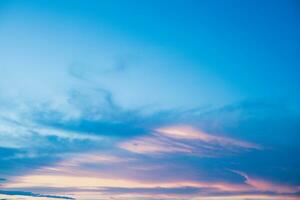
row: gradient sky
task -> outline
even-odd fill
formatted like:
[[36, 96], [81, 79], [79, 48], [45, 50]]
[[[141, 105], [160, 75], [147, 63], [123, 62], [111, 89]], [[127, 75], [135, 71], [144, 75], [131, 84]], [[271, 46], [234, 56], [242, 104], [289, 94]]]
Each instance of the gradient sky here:
[[30, 199], [43, 200], [69, 199], [90, 200], [294, 200], [300, 199], [300, 87], [300, 5], [298, 1], [288, 0], [211, 0], [147, 0], [143, 1], [135, 0], [80, 1], [76, 0], [28, 0], [24, 1], [0, 0], [0, 200]]

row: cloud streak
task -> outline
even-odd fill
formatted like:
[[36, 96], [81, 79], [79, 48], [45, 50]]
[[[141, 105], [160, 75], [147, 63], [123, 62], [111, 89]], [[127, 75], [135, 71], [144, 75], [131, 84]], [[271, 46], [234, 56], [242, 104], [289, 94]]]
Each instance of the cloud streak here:
[[[50, 195], [38, 194], [30, 192], [18, 191], [10, 191], [0, 190], [0, 195], [15, 196], [20, 196], [21, 198], [24, 197], [36, 197], [48, 199], [59, 199], [72, 200], [75, 198], [63, 196]], [[12, 197], [8, 197], [9, 200]]]
[[[6, 148], [2, 149], [4, 157], [1, 158], [3, 172], [8, 170], [18, 172], [10, 174], [4, 174], [8, 181], [4, 181], [1, 186], [2, 190], [35, 191], [46, 193], [52, 190], [56, 190], [58, 196], [64, 196], [64, 191], [72, 191], [72, 194], [80, 199], [97, 198], [107, 198], [114, 197], [118, 199], [130, 198], [183, 199], [196, 199], [200, 196], [208, 199], [221, 198], [241, 199], [248, 198], [275, 199], [281, 196], [287, 199], [296, 199], [299, 195], [299, 187], [297, 182], [289, 183], [279, 180], [274, 183], [262, 174], [248, 167], [246, 160], [250, 154], [254, 158], [262, 154], [272, 155], [270, 148], [261, 147], [262, 142], [258, 141], [259, 145], [253, 142], [252, 138], [235, 139], [234, 135], [217, 134], [208, 126], [201, 124], [197, 125], [192, 123], [183, 125], [187, 117], [201, 120], [207, 124], [212, 112], [200, 115], [193, 113], [189, 116], [185, 113], [183, 120], [174, 116], [174, 112], [166, 112], [162, 115], [160, 114], [142, 115], [138, 112], [133, 113], [129, 125], [122, 112], [116, 117], [117, 123], [124, 124], [117, 129], [113, 139], [99, 130], [105, 130], [105, 119], [90, 120], [96, 127], [94, 132], [86, 131], [91, 128], [78, 126], [68, 127], [75, 121], [62, 121], [62, 125], [48, 122], [57, 120], [56, 115], [48, 115], [46, 122], [32, 120], [33, 126], [25, 125], [5, 120], [3, 131], [8, 133], [12, 125], [28, 132], [30, 136], [37, 136], [48, 146], [44, 147], [27, 146]], [[10, 168], [20, 162], [28, 165], [23, 170]], [[233, 111], [225, 109], [226, 113], [219, 114], [224, 110], [219, 111], [218, 115], [231, 115]], [[137, 134], [131, 134], [130, 130], [145, 130]], [[120, 132], [120, 138], [117, 133], [125, 130], [126, 137]], [[82, 142], [87, 141], [88, 147]], [[244, 107], [235, 109], [250, 109]], [[107, 122], [109, 128], [112, 122]], [[59, 133], [50, 133], [55, 130]], [[50, 156], [54, 160], [49, 160]]]
[[261, 148], [257, 145], [242, 141], [226, 137], [218, 136], [206, 133], [202, 131], [196, 129], [190, 126], [171, 126], [167, 127], [161, 128], [155, 130], [150, 136], [141, 137], [128, 141], [122, 143], [118, 146], [124, 149], [136, 153], [147, 154], [172, 153], [182, 153], [193, 154], [197, 156], [217, 156], [221, 150], [225, 154], [234, 152], [240, 150], [258, 150]]

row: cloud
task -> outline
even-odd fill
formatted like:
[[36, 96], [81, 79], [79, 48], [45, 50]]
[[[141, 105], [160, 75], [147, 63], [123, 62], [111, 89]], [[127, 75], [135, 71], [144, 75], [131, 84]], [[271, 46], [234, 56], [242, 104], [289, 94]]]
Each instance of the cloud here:
[[245, 148], [260, 149], [257, 145], [238, 140], [232, 139], [233, 138], [224, 137], [206, 133], [189, 126], [172, 126], [170, 127], [160, 128], [156, 130], [159, 133], [167, 136], [173, 138], [178, 139], [193, 140], [197, 140], [202, 141], [208, 143], [215, 143], [219, 144], [223, 146], [235, 146]]
[[153, 137], [149, 136], [144, 136], [146, 137], [143, 137], [124, 142], [119, 145], [120, 148], [136, 153], [146, 154], [157, 153], [174, 153], [178, 152], [185, 153], [191, 153], [192, 151], [192, 147], [183, 143], [177, 143], [173, 141], [166, 139]]
[[[199, 180], [193, 179], [182, 172], [167, 166], [166, 170], [172, 173], [172, 178], [168, 179], [169, 174], [164, 172], [164, 168], [156, 168], [150, 167], [146, 169], [133, 168], [129, 167], [139, 165], [140, 160], [114, 156], [109, 156], [106, 154], [94, 154], [82, 154], [74, 155], [69, 159], [55, 164], [50, 167], [44, 167], [37, 170], [26, 175], [20, 176], [5, 183], [2, 187], [9, 189], [15, 188], [24, 190], [56, 192], [61, 193], [72, 191], [72, 194], [86, 198], [91, 195], [95, 198], [107, 198], [111, 196], [123, 198], [124, 194], [128, 198], [135, 198], [139, 196], [146, 198], [150, 197], [161, 198], [171, 197], [174, 199], [180, 199], [189, 197], [189, 199], [195, 198], [200, 196], [204, 198], [217, 197], [223, 198], [232, 197], [232, 199], [241, 199], [246, 196], [250, 199], [254, 199], [259, 196], [263, 199], [267, 199], [272, 197], [276, 198], [281, 196], [287, 199], [292, 199], [299, 195], [299, 187], [273, 183], [264, 179], [258, 179], [241, 172], [233, 170], [228, 170], [234, 175], [238, 175], [242, 181], [235, 182], [230, 179], [222, 179], [220, 176], [218, 180], [208, 180], [202, 177]], [[145, 176], [131, 176], [131, 174], [151, 174], [151, 180]], [[164, 163], [159, 163], [160, 167], [164, 166]], [[105, 166], [112, 170], [106, 171]], [[158, 178], [162, 173], [165, 177]], [[186, 171], [190, 170], [182, 166]], [[183, 175], [180, 180], [180, 173]], [[179, 159], [178, 164], [182, 164]], [[97, 166], [94, 169], [93, 165]], [[205, 169], [209, 172], [210, 169]]]
[[67, 199], [71, 200], [75, 198], [63, 196], [50, 195], [38, 194], [30, 192], [18, 191], [12, 191], [0, 190], [0, 194], [4, 195], [13, 196], [34, 197], [38, 197], [55, 199]]
[[271, 192], [280, 193], [300, 193], [300, 187], [298, 186], [292, 186], [281, 184], [276, 183], [272, 182], [257, 178], [250, 177], [250, 176], [242, 172], [236, 171], [234, 171], [245, 178], [245, 183], [246, 183], [254, 188], [259, 191]]
[[[237, 199], [261, 197], [266, 198], [282, 195], [289, 198], [299, 195], [295, 189], [299, 184], [297, 177], [299, 162], [295, 159], [289, 159], [287, 155], [296, 155], [297, 146], [295, 142], [298, 137], [296, 133], [299, 127], [296, 123], [299, 119], [297, 114], [277, 106], [256, 103], [248, 104], [229, 105], [219, 109], [205, 108], [186, 110], [181, 109], [161, 110], [154, 112], [144, 112], [143, 108], [131, 109], [124, 109], [116, 103], [112, 94], [105, 90], [96, 91], [93, 89], [82, 92], [78, 89], [68, 93], [64, 98], [63, 104], [49, 101], [35, 104], [29, 103], [23, 103], [22, 108], [12, 106], [15, 109], [2, 108], [0, 132], [7, 140], [1, 140], [0, 156], [0, 170], [9, 181], [4, 182], [2, 187], [13, 190], [28, 191], [46, 186], [37, 193], [46, 193], [47, 189], [58, 188], [57, 191], [70, 190], [77, 197], [96, 194], [93, 198], [114, 196], [113, 192], [118, 193], [121, 199], [125, 196], [146, 198], [155, 197], [164, 199], [171, 195], [179, 199], [189, 195], [193, 198], [198, 195], [208, 199], [219, 196], [226, 198], [230, 196]], [[227, 169], [235, 169], [251, 175], [246, 177], [233, 172]], [[283, 138], [286, 129], [290, 132], [290, 138]], [[280, 143], [279, 139], [287, 141], [291, 146]], [[274, 180], [275, 184], [271, 184], [268, 180]], [[279, 114], [285, 112], [284, 118]], [[59, 191], [58, 195], [65, 193]]]
[[151, 154], [152, 153], [182, 153], [193, 154], [197, 156], [201, 156], [206, 157], [221, 155], [219, 152], [221, 149], [223, 154], [230, 153], [240, 150], [246, 149], [247, 150], [258, 150], [261, 148], [257, 145], [253, 144], [239, 140], [234, 139], [205, 133], [190, 126], [168, 126], [170, 127], [159, 128], [154, 131], [150, 136], [141, 137], [120, 143], [119, 147], [135, 153]]

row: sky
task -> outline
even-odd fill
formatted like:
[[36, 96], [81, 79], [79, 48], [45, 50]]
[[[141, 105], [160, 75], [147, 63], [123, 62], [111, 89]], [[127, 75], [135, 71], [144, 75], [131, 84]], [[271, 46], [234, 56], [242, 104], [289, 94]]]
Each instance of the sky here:
[[50, 0], [0, 0], [0, 200], [53, 200], [62, 199], [95, 200], [294, 200], [300, 199], [300, 92], [300, 11], [300, 2], [292, 0], [244, 0], [150, 0], [100, 0]]

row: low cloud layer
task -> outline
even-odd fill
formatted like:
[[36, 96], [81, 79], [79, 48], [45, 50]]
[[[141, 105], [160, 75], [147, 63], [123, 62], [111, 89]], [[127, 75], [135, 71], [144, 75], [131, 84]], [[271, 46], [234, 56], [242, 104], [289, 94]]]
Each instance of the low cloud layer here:
[[[2, 142], [1, 153], [1, 174], [2, 178], [1, 188], [5, 191], [9, 190], [28, 191], [43, 193], [53, 193], [54, 196], [38, 196], [52, 198], [56, 196], [69, 196], [73, 198], [89, 198], [88, 196], [107, 198], [113, 197], [118, 199], [129, 198], [178, 199], [186, 198], [192, 199], [200, 196], [209, 199], [213, 197], [238, 199], [247, 198], [253, 199], [257, 196], [262, 199], [270, 199], [281, 196], [287, 199], [297, 199], [299, 193], [298, 166], [297, 159], [289, 159], [286, 153], [297, 149], [297, 133], [290, 132], [289, 146], [279, 142], [279, 138], [284, 139], [284, 131], [287, 127], [292, 131], [297, 131], [299, 126], [293, 122], [298, 121], [297, 114], [285, 109], [285, 118], [275, 113], [281, 113], [280, 106], [261, 103], [248, 103], [227, 106], [221, 109], [185, 111], [168, 110], [156, 113], [145, 114], [141, 111], [114, 110], [113, 122], [104, 118], [90, 119], [88, 113], [76, 119], [61, 120], [61, 116], [46, 109], [42, 110], [32, 110], [29, 116], [33, 117], [20, 124], [17, 119], [25, 113], [15, 112], [12, 119], [7, 116], [2, 116], [2, 134], [6, 134], [7, 140]], [[275, 130], [261, 126], [264, 124], [268, 126], [281, 119], [281, 125]], [[260, 136], [255, 138], [250, 133], [255, 130], [262, 131]], [[251, 132], [245, 130], [244, 126], [252, 125]], [[30, 145], [30, 141], [38, 141], [41, 145]], [[276, 114], [268, 115], [269, 108]], [[124, 113], [130, 113], [128, 119]], [[267, 163], [262, 158], [269, 158]]]

